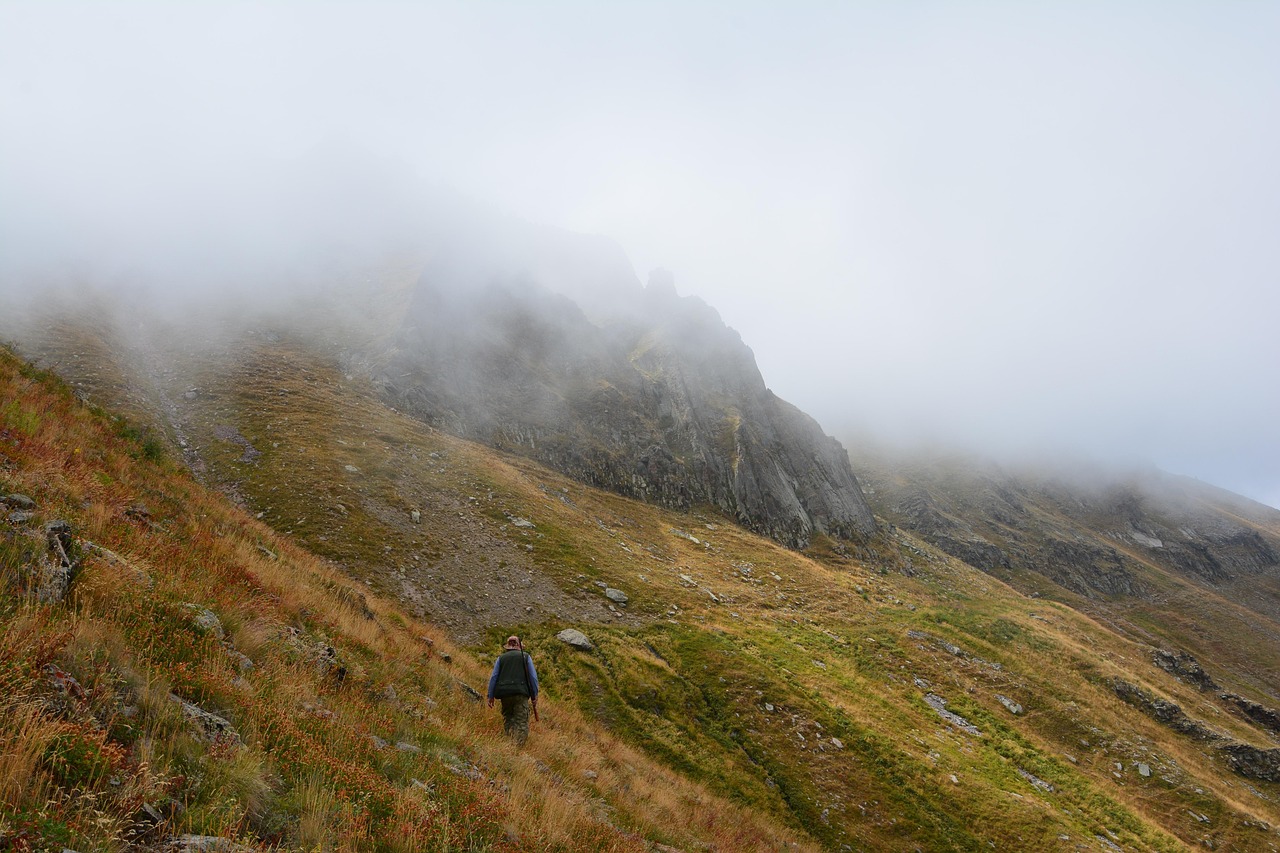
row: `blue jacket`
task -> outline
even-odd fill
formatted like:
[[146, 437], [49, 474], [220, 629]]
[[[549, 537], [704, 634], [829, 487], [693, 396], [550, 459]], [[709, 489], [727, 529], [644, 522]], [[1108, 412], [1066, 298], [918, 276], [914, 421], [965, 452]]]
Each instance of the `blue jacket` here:
[[[531, 657], [520, 650], [507, 650], [495, 661], [488, 685], [488, 699], [496, 698], [500, 680], [503, 682], [502, 696], [519, 695], [527, 695], [535, 701], [538, 696], [539, 688], [536, 670]], [[523, 674], [519, 673], [520, 658], [524, 658], [525, 670]], [[500, 679], [500, 675], [506, 676]]]

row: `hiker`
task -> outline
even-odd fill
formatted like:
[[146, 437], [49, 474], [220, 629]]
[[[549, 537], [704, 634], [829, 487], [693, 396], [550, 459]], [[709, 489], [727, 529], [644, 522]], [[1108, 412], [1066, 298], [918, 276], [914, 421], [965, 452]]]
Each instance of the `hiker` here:
[[503, 652], [495, 661], [488, 686], [487, 704], [492, 709], [495, 698], [500, 699], [505, 731], [519, 746], [523, 746], [528, 737], [530, 707], [537, 718], [538, 678], [531, 656], [524, 652], [519, 636], [512, 635], [506, 639]]

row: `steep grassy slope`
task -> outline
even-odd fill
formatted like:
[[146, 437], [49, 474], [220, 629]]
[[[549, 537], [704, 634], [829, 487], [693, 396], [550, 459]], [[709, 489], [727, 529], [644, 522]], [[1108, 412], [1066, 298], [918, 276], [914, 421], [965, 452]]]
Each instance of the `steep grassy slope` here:
[[[182, 403], [177, 417], [212, 482], [220, 484], [273, 529], [337, 562], [349, 575], [446, 625], [478, 653], [512, 630], [522, 630], [538, 657], [550, 700], [601, 727], [582, 739], [613, 738], [729, 802], [834, 849], [1082, 849], [1173, 850], [1204, 842], [1246, 850], [1276, 847], [1280, 785], [1236, 773], [1221, 743], [1181, 733], [1117, 693], [1117, 684], [1135, 685], [1230, 739], [1263, 748], [1276, 745], [1268, 730], [1152, 664], [1151, 647], [1106, 629], [1062, 603], [1031, 599], [898, 530], [857, 555], [825, 539], [801, 555], [721, 522], [713, 512], [671, 513], [582, 486], [531, 463], [438, 433], [384, 406], [332, 360], [297, 341], [271, 334], [244, 339], [215, 359], [172, 363], [158, 390]], [[598, 648], [583, 655], [552, 639], [569, 625], [585, 630]], [[612, 609], [599, 584], [623, 590], [630, 601]], [[625, 784], [596, 766], [594, 784]], [[942, 701], [973, 728], [938, 714]], [[562, 757], [579, 773], [579, 757]]]
[[[328, 850], [651, 850], [654, 843], [725, 849], [806, 848], [801, 835], [722, 799], [654, 762], [555, 698], [544, 703], [544, 719], [528, 751], [515, 750], [501, 735], [498, 720], [470, 698], [464, 685], [483, 686], [486, 663], [458, 650], [434, 627], [418, 622], [198, 484], [120, 420], [86, 407], [66, 387], [0, 351], [0, 493], [6, 497], [0, 534], [0, 848], [18, 850], [117, 850], [155, 844], [179, 832], [215, 835], [252, 844]], [[72, 580], [66, 596], [49, 593], [47, 579], [65, 562], [72, 563]], [[58, 547], [46, 534], [54, 520], [67, 521], [70, 533]]]

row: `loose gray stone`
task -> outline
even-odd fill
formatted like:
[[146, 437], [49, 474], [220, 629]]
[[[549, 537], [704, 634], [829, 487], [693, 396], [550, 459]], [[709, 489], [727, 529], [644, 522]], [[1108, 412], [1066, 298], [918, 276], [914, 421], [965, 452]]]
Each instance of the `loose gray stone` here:
[[1021, 715], [1024, 707], [1005, 696], [998, 694], [996, 697], [1001, 704], [1014, 715]]
[[609, 599], [609, 600], [619, 604], [626, 604], [629, 599], [628, 595], [622, 591], [611, 587], [605, 589], [604, 596]]
[[3, 498], [3, 502], [17, 509], [24, 510], [33, 510], [36, 506], [35, 501], [29, 497], [22, 494], [15, 493], [7, 495]]
[[1140, 763], [1136, 766], [1141, 777], [1151, 777], [1151, 770], [1150, 766], [1144, 763]]
[[226, 838], [211, 836], [184, 835], [169, 841], [168, 848], [179, 853], [253, 853], [252, 848], [238, 844]]
[[222, 717], [207, 711], [191, 703], [187, 702], [174, 694], [170, 694], [170, 700], [178, 703], [187, 719], [194, 724], [198, 737], [209, 742], [222, 741], [228, 741], [238, 744], [242, 743], [240, 737], [229, 721]]
[[406, 742], [396, 742], [396, 749], [399, 751], [414, 754], [418, 754], [422, 752], [421, 748], [414, 744]]
[[981, 736], [981, 731], [962, 717], [946, 709], [947, 701], [933, 693], [928, 693], [923, 700], [945, 720], [958, 728], [971, 734]]
[[184, 606], [192, 611], [194, 624], [202, 633], [214, 635], [217, 639], [223, 639], [225, 635], [224, 630], [218, 617], [209, 609], [197, 604], [189, 603]]
[[63, 601], [69, 591], [72, 580], [72, 568], [55, 561], [40, 560], [34, 567], [36, 587], [36, 598], [40, 603], [53, 604]]
[[556, 639], [567, 644], [576, 649], [584, 651], [590, 651], [594, 649], [594, 646], [585, 634], [575, 629], [570, 628], [563, 630], [556, 635]]
[[1052, 793], [1056, 790], [1053, 785], [1023, 769], [1018, 768], [1017, 772], [1034, 787], [1047, 792]]

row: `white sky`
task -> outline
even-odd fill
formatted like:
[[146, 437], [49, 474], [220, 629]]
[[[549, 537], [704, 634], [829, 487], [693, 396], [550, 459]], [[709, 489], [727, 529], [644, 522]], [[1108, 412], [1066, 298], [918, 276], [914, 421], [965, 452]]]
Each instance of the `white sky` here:
[[[88, 221], [99, 208], [116, 216], [149, 185], [211, 181], [245, 157], [294, 159], [326, 139], [346, 139], [529, 220], [612, 236], [630, 254], [642, 279], [654, 265], [674, 270], [679, 291], [705, 297], [753, 348], [768, 383], [840, 436], [864, 425], [900, 439], [948, 437], [996, 450], [1051, 445], [1118, 458], [1140, 458], [1280, 506], [1280, 334], [1280, 2], [817, 3], [16, 3], [0, 1], [0, 190], [18, 180], [72, 200]], [[0, 198], [0, 241], [63, 225], [59, 205], [8, 205]]]

